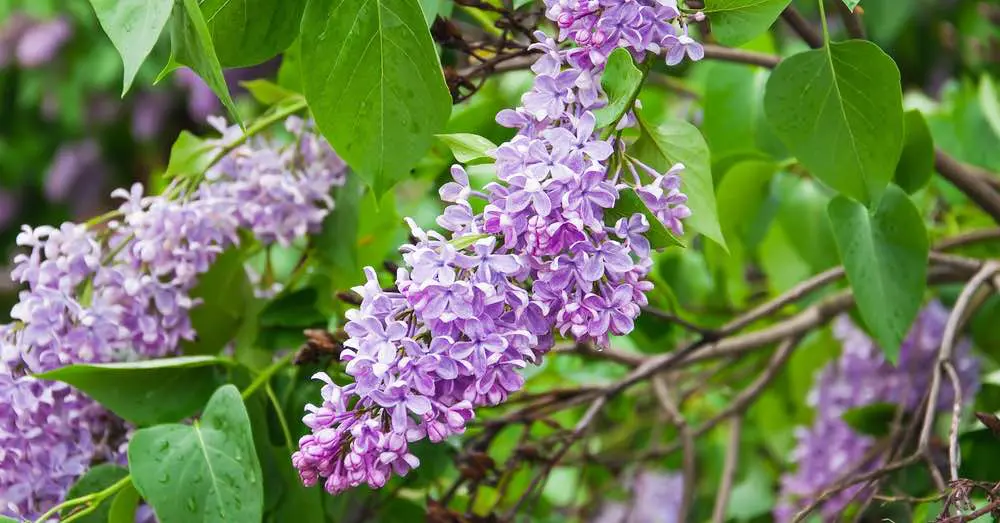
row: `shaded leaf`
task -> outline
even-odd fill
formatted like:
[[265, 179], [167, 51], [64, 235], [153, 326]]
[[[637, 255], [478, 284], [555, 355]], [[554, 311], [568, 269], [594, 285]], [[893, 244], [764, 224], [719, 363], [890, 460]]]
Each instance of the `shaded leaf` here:
[[221, 371], [228, 365], [225, 360], [204, 356], [189, 356], [123, 363], [69, 365], [36, 376], [41, 379], [60, 381], [76, 387], [119, 416], [138, 425], [150, 425], [181, 420], [194, 414], [211, 395], [220, 382]]
[[135, 523], [136, 519], [135, 515], [138, 507], [139, 499], [139, 495], [133, 484], [130, 481], [112, 500], [108, 514], [107, 523]]
[[299, 96], [296, 92], [265, 79], [258, 79], [240, 83], [257, 101], [264, 105], [273, 106], [290, 99]]
[[184, 354], [217, 354], [224, 346], [235, 338], [248, 314], [248, 307], [255, 300], [252, 287], [243, 264], [242, 252], [237, 249], [230, 249], [220, 255], [209, 270], [198, 278], [198, 283], [190, 294], [194, 298], [200, 299], [202, 303], [193, 308], [190, 313], [192, 325], [197, 334], [195, 341], [186, 341], [182, 343]]
[[306, 0], [200, 0], [200, 6], [220, 63], [225, 67], [246, 67], [261, 63], [284, 51], [297, 37]]
[[905, 112], [905, 139], [903, 149], [895, 173], [894, 182], [907, 192], [911, 194], [923, 188], [931, 179], [934, 169], [934, 144], [928, 127], [921, 113], [915, 110]]
[[197, 0], [178, 0], [175, 6], [171, 24], [171, 40], [172, 44], [170, 60], [165, 68], [160, 74], [160, 78], [182, 66], [187, 66], [200, 76], [222, 102], [236, 122], [242, 122], [238, 111], [231, 97], [208, 27]]
[[849, 409], [840, 416], [852, 429], [861, 434], [879, 437], [890, 434], [892, 422], [898, 409], [898, 405], [881, 402]]
[[[71, 499], [99, 492], [111, 486], [128, 475], [128, 471], [124, 468], [114, 464], [104, 463], [93, 467], [77, 480], [66, 494], [66, 499]], [[111, 508], [109, 503], [102, 503], [92, 512], [83, 517], [73, 520], [83, 523], [104, 523], [108, 521], [109, 513]], [[68, 513], [72, 511], [72, 507], [70, 510], [63, 510], [60, 514], [65, 518]]]

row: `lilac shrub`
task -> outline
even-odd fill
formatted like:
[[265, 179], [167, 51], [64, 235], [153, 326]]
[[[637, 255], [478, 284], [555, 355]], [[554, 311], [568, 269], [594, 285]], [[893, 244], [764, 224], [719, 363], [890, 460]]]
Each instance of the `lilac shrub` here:
[[[862, 463], [875, 443], [874, 438], [855, 432], [841, 417], [850, 409], [882, 402], [902, 405], [908, 412], [915, 412], [926, 396], [949, 314], [948, 310], [936, 300], [922, 310], [902, 345], [898, 365], [886, 361], [882, 350], [860, 329], [845, 317], [838, 318], [833, 331], [843, 346], [840, 358], [826, 366], [818, 375], [808, 402], [817, 409], [817, 417], [812, 427], [799, 429], [797, 436], [798, 444], [791, 459], [798, 464], [798, 470], [782, 479], [782, 501], [776, 509], [775, 516], [780, 521], [790, 521], [803, 506], [802, 500], [812, 499], [856, 467], [862, 472], [877, 469], [881, 463], [877, 460]], [[965, 339], [956, 346], [954, 363], [963, 385], [962, 398], [968, 400], [974, 396], [979, 387], [979, 360], [970, 354], [970, 343]], [[873, 493], [856, 484], [831, 497], [820, 507], [824, 521], [836, 521], [851, 501], [862, 501]], [[938, 409], [949, 412], [954, 401], [954, 391], [950, 382], [946, 379], [936, 400]]]
[[316, 232], [333, 205], [330, 190], [344, 181], [345, 165], [308, 124], [293, 116], [286, 124], [294, 139], [286, 145], [255, 137], [238, 146], [230, 140], [242, 140], [240, 128], [224, 128], [216, 147], [232, 147], [232, 151], [208, 171], [206, 183], [177, 199], [145, 195], [140, 184], [113, 193], [123, 201], [112, 219], [102, 226], [68, 223], [58, 227], [25, 227], [16, 242], [29, 250], [16, 256], [12, 279], [26, 287], [12, 311], [13, 324], [3, 326], [0, 341], [0, 512], [23, 518], [37, 515], [62, 500], [71, 484], [96, 461], [124, 461], [125, 424], [87, 397], [64, 384], [37, 380], [32, 375], [75, 363], [100, 363], [161, 357], [176, 354], [183, 340], [194, 339], [189, 313], [199, 302], [190, 296], [199, 276], [207, 271], [218, 254], [238, 241], [237, 230], [246, 229], [264, 244], [286, 243], [306, 233]]
[[[621, 189], [635, 190], [658, 219], [682, 235], [682, 220], [690, 214], [680, 189], [681, 164], [664, 174], [623, 155], [621, 141], [601, 139], [593, 111], [607, 104], [599, 82], [608, 55], [617, 47], [627, 48], [639, 60], [662, 51], [672, 58], [678, 45], [693, 58], [701, 57], [698, 45], [687, 41], [686, 20], [670, 1], [548, 0], [546, 15], [560, 26], [560, 41], [573, 40], [578, 46], [566, 48], [539, 31], [532, 47], [542, 55], [532, 68], [537, 78], [517, 109], [500, 111], [497, 122], [518, 131], [515, 137], [493, 151], [497, 180], [480, 191], [472, 188], [462, 165], [452, 167], [453, 180], [440, 188], [440, 196], [448, 205], [437, 221], [447, 235], [410, 226], [416, 243], [402, 247], [404, 266], [397, 271], [394, 289], [383, 290], [372, 268], [365, 269], [367, 283], [354, 289], [362, 297], [361, 308], [349, 312], [342, 360], [354, 382], [339, 386], [324, 372], [314, 376], [324, 382], [321, 406], [308, 405], [304, 423], [311, 429], [292, 458], [306, 486], [322, 481], [331, 494], [364, 484], [376, 488], [419, 465], [408, 444], [426, 438], [434, 443], [464, 431], [476, 407], [499, 404], [524, 385], [519, 370], [538, 362], [553, 344], [555, 333], [604, 346], [611, 335], [629, 334], [652, 285], [646, 278], [651, 265], [647, 218], [640, 213], [611, 225], [605, 224], [605, 212], [616, 205]], [[473, 212], [472, 199], [486, 202], [482, 213]], [[631, 126], [635, 116], [627, 115], [617, 127]]]

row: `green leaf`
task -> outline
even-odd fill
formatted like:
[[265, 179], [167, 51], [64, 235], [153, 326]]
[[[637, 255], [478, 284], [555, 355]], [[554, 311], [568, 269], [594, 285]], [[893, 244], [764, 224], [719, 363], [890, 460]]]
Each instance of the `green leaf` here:
[[778, 205], [777, 221], [786, 232], [787, 238], [802, 259], [808, 262], [813, 272], [819, 272], [839, 264], [835, 243], [827, 211], [831, 196], [826, 188], [811, 179], [804, 179], [785, 173], [779, 173], [774, 186]]
[[123, 96], [127, 93], [140, 67], [155, 46], [168, 21], [174, 4], [174, 0], [90, 0], [101, 26], [121, 56], [124, 65]]
[[861, 316], [890, 360], [895, 362], [902, 342], [918, 312], [926, 285], [927, 261], [929, 245], [924, 223], [918, 210], [902, 190], [893, 185], [888, 188], [879, 205], [872, 214], [859, 204], [841, 196], [830, 201], [829, 212], [838, 250], [855, 295]]
[[359, 209], [364, 196], [364, 189], [358, 177], [347, 174], [345, 185], [338, 189], [335, 198], [337, 204], [324, 220], [320, 231], [313, 239], [314, 251], [322, 273], [330, 276], [333, 288], [329, 293], [349, 289], [364, 277], [359, 269], [358, 250]]
[[934, 143], [928, 127], [921, 113], [917, 109], [905, 112], [905, 140], [899, 162], [896, 167], [894, 182], [911, 195], [925, 186], [931, 179], [934, 169]]
[[630, 52], [623, 48], [617, 48], [608, 57], [604, 72], [601, 77], [601, 84], [608, 97], [608, 103], [605, 107], [595, 110], [596, 128], [600, 129], [616, 123], [631, 109], [638, 93], [641, 89], [645, 75], [636, 65]]
[[1000, 96], [992, 79], [989, 75], [983, 75], [981, 81], [978, 96], [983, 116], [997, 137], [1000, 138]]
[[704, 235], [724, 248], [726, 244], [720, 227], [710, 164], [710, 154], [706, 143], [699, 130], [688, 122], [677, 120], [671, 120], [656, 126], [647, 121], [642, 114], [636, 114], [642, 135], [631, 147], [631, 153], [646, 164], [661, 172], [666, 172], [675, 163], [684, 163], [685, 169], [681, 175], [683, 192], [688, 196], [687, 205], [693, 214], [684, 222], [694, 230]]
[[721, 226], [728, 245], [741, 244], [749, 249], [753, 248], [750, 229], [757, 220], [758, 215], [770, 194], [770, 183], [777, 167], [773, 162], [759, 161], [746, 161], [735, 165], [725, 174], [720, 183], [717, 195]]
[[791, 151], [812, 174], [837, 191], [873, 207], [893, 176], [902, 149], [904, 130], [899, 71], [891, 58], [871, 42], [854, 40], [798, 54], [783, 60], [770, 76], [765, 93], [765, 110], [768, 120]]
[[227, 361], [201, 355], [123, 363], [95, 364], [75, 364], [36, 375], [40, 379], [60, 381], [76, 387], [119, 416], [138, 425], [150, 425], [181, 420], [197, 412], [219, 384], [221, 371], [226, 367]]
[[259, 64], [275, 56], [286, 49], [297, 37], [306, 0], [200, 0], [200, 7], [206, 21], [220, 63], [225, 67], [244, 67]]
[[214, 157], [217, 146], [185, 130], [179, 134], [172, 147], [167, 168], [163, 174], [167, 179], [188, 177], [202, 174], [209, 168]]
[[300, 290], [281, 295], [272, 301], [259, 313], [259, 324], [263, 327], [308, 327], [326, 323], [327, 319], [317, 309], [318, 294], [315, 288], [305, 288]]
[[706, 73], [705, 88], [703, 100], [703, 121], [700, 127], [711, 149], [713, 164], [735, 154], [763, 154], [753, 148], [758, 139], [762, 109], [763, 81], [767, 74], [762, 68], [744, 65], [714, 61], [705, 64]]
[[889, 403], [875, 403], [869, 405], [853, 408], [844, 412], [841, 417], [852, 429], [861, 434], [879, 437], [889, 434], [892, 422], [898, 409], [897, 405]]
[[534, 2], [534, 0], [513, 0], [513, 5], [514, 9], [518, 9], [522, 7], [530, 4]]
[[[66, 499], [71, 499], [99, 492], [111, 486], [128, 475], [128, 470], [113, 464], [103, 463], [93, 467], [82, 476], [76, 482], [69, 490], [66, 495]], [[73, 520], [83, 523], [106, 523], [110, 509], [110, 503], [102, 503], [91, 513], [81, 518]], [[70, 510], [64, 510], [60, 514], [64, 519]]]
[[847, 7], [853, 11], [855, 7], [859, 4], [861, 0], [843, 0], [843, 2]]
[[411, 170], [430, 147], [434, 134], [445, 127], [451, 110], [451, 100], [433, 43], [418, 3], [411, 0], [313, 0], [308, 3], [302, 26], [302, 66], [305, 94], [320, 129], [340, 156], [379, 194], [384, 193]]
[[138, 505], [139, 499], [139, 495], [133, 484], [130, 482], [114, 497], [110, 505], [107, 521], [107, 523], [135, 523], [135, 515]]
[[489, 140], [476, 134], [460, 133], [455, 134], [439, 134], [435, 136], [447, 145], [452, 152], [458, 162], [467, 163], [485, 159], [492, 163], [493, 159], [486, 152], [498, 148], [495, 144]]
[[452, 0], [419, 0], [423, 12], [426, 24], [429, 28], [432, 24], [437, 16], [449, 17], [453, 9], [453, 4]]
[[262, 521], [263, 481], [260, 465], [255, 451], [249, 418], [238, 389], [231, 384], [222, 386], [212, 395], [201, 418], [190, 425], [173, 424], [141, 429], [135, 433], [128, 447], [128, 461], [136, 489], [152, 507], [161, 523]]
[[253, 290], [244, 266], [242, 252], [237, 249], [229, 249], [216, 259], [209, 271], [199, 277], [198, 282], [191, 294], [193, 298], [200, 299], [202, 303], [193, 308], [190, 314], [192, 325], [196, 333], [196, 340], [183, 342], [184, 354], [216, 354], [237, 335], [247, 316], [247, 308], [254, 300]]
[[265, 79], [258, 79], [240, 83], [257, 101], [264, 105], [271, 106], [276, 105], [287, 100], [297, 97], [299, 94], [282, 86]]
[[182, 66], [187, 66], [200, 76], [223, 103], [235, 121], [242, 122], [238, 111], [231, 97], [207, 24], [198, 4], [198, 0], [177, 0], [171, 24], [171, 37], [172, 45], [170, 61], [160, 75], [160, 80], [168, 73]]
[[684, 247], [684, 243], [674, 235], [672, 231], [664, 226], [660, 220], [652, 213], [634, 190], [629, 188], [619, 190], [619, 198], [614, 207], [605, 211], [605, 224], [613, 227], [618, 220], [623, 218], [627, 220], [637, 213], [644, 215], [651, 226], [645, 235], [653, 249], [662, 249], [672, 246], [679, 246]]
[[730, 46], [738, 46], [750, 41], [758, 35], [768, 30], [791, 0], [706, 0], [704, 11], [711, 23], [712, 33], [720, 43]]

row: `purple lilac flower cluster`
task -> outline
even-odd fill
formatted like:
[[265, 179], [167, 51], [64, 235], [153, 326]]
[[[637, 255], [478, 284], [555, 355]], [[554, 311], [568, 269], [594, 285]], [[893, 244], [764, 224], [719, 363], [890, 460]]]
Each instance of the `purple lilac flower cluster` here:
[[[902, 405], [911, 412], [917, 409], [927, 393], [949, 313], [943, 305], [935, 301], [923, 309], [902, 345], [898, 364], [894, 366], [886, 360], [881, 349], [861, 330], [845, 317], [838, 318], [833, 331], [842, 344], [842, 353], [839, 359], [826, 366], [818, 376], [808, 401], [817, 409], [817, 418], [812, 427], [799, 429], [797, 436], [798, 444], [791, 458], [798, 464], [798, 471], [782, 479], [782, 502], [776, 507], [775, 516], [778, 521], [789, 521], [810, 499], [836, 482], [842, 474], [856, 467], [861, 471], [874, 470], [880, 462], [861, 463], [876, 442], [873, 438], [855, 432], [841, 417], [847, 410], [880, 402]], [[970, 352], [970, 343], [965, 339], [956, 348], [954, 362], [963, 387], [962, 398], [972, 399], [979, 387], [979, 361]], [[873, 493], [858, 485], [842, 491], [821, 505], [823, 521], [839, 521], [839, 516], [850, 503], [863, 501]], [[936, 401], [939, 411], [950, 411], [954, 398], [954, 389], [946, 380]]]
[[[364, 484], [381, 488], [393, 473], [403, 475], [420, 463], [409, 451], [409, 443], [426, 438], [436, 442], [464, 431], [477, 406], [499, 404], [524, 385], [519, 371], [530, 363], [536, 364], [553, 343], [555, 333], [606, 346], [609, 336], [629, 333], [652, 284], [644, 279], [651, 266], [647, 219], [640, 213], [606, 226], [605, 211], [615, 205], [621, 190], [635, 190], [658, 218], [681, 235], [681, 220], [690, 214], [680, 189], [680, 165], [663, 174], [638, 162], [621, 160], [611, 169], [616, 144], [599, 136], [593, 111], [606, 104], [599, 81], [607, 53], [616, 47], [628, 47], [641, 59], [685, 23], [677, 10], [658, 2], [615, 0], [588, 2], [548, 0], [548, 15], [577, 29], [562, 35], [572, 37], [579, 46], [565, 49], [541, 32], [535, 34], [541, 57], [532, 67], [537, 78], [517, 109], [500, 111], [497, 122], [519, 130], [516, 136], [492, 152], [498, 181], [476, 191], [462, 166], [452, 167], [453, 180], [440, 188], [440, 196], [448, 205], [437, 222], [451, 237], [410, 226], [417, 243], [402, 247], [405, 265], [397, 272], [394, 290], [382, 290], [373, 269], [366, 269], [367, 283], [354, 289], [363, 298], [360, 308], [349, 313], [342, 359], [354, 381], [341, 387], [322, 372], [315, 377], [324, 381], [321, 406], [308, 405], [304, 422], [313, 432], [303, 437], [292, 459], [306, 485], [322, 481], [331, 494]], [[584, 25], [593, 23], [599, 37], [584, 37]], [[470, 199], [485, 200], [484, 211], [475, 214]], [[624, 118], [619, 127], [629, 125], [635, 118]]]
[[[209, 172], [209, 180], [185, 198], [173, 199], [144, 195], [140, 184], [113, 194], [123, 200], [116, 217], [101, 228], [68, 222], [60, 227], [25, 227], [16, 242], [30, 251], [16, 256], [12, 279], [26, 286], [11, 314], [16, 323], [0, 327], [0, 513], [24, 518], [39, 514], [61, 500], [72, 483], [95, 461], [124, 460], [124, 423], [81, 394], [64, 384], [41, 381], [31, 375], [75, 363], [96, 363], [160, 357], [176, 353], [182, 341], [194, 337], [188, 312], [199, 303], [190, 295], [199, 275], [207, 271], [218, 254], [238, 241], [237, 230], [250, 230], [262, 243], [288, 243], [293, 237], [315, 231], [331, 208], [330, 190], [344, 181], [345, 165], [305, 122], [293, 117], [286, 124], [294, 139], [285, 145], [255, 138], [235, 148]], [[220, 147], [241, 136], [238, 127], [225, 130]]]

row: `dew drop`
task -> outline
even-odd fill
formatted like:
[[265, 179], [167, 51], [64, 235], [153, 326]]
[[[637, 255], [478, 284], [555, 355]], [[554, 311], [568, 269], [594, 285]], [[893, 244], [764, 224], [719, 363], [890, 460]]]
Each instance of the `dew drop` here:
[[161, 483], [165, 483], [169, 482], [170, 478], [168, 473], [164, 472], [157, 480]]
[[197, 505], [196, 501], [193, 496], [187, 499], [187, 507], [190, 512], [194, 513], [197, 509]]

